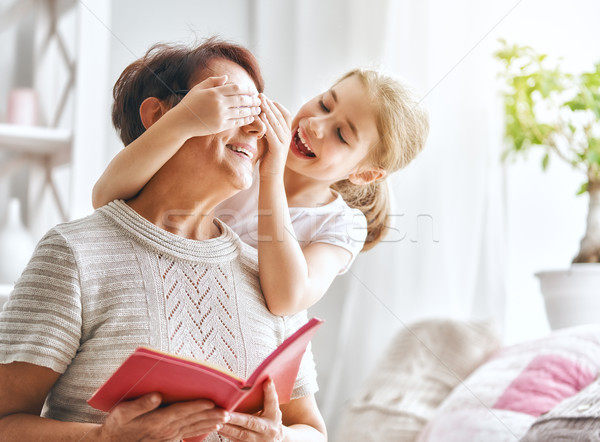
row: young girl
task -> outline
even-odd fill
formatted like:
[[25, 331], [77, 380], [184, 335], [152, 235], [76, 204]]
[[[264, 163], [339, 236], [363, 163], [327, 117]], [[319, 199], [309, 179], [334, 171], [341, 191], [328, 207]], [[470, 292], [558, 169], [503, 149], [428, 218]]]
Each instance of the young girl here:
[[[426, 112], [407, 87], [378, 71], [357, 69], [347, 73], [328, 90], [303, 105], [293, 119], [284, 107], [261, 94], [260, 114], [257, 118], [256, 99], [234, 85], [226, 84], [226, 78], [209, 79], [190, 90], [180, 102], [114, 158], [93, 189], [93, 205], [98, 207], [118, 198], [125, 199], [133, 197], [162, 165], [176, 152], [179, 138], [205, 135], [258, 118], [265, 124], [266, 152], [261, 160], [258, 175], [248, 190], [241, 192], [217, 208], [217, 215], [240, 235], [241, 239], [258, 249], [260, 282], [269, 310], [276, 315], [289, 315], [310, 307], [321, 298], [337, 274], [345, 272], [361, 250], [368, 250], [381, 240], [386, 230], [385, 222], [389, 211], [387, 188], [384, 179], [387, 175], [407, 165], [423, 147], [428, 131], [428, 118]], [[253, 155], [241, 146], [230, 146], [241, 155]]]

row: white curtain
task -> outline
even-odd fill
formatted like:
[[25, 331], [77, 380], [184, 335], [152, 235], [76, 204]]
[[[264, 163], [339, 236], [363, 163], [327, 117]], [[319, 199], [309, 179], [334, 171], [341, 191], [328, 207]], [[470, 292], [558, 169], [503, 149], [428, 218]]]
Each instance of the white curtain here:
[[[364, 378], [372, 369], [388, 342], [399, 329], [423, 317], [486, 318], [503, 324], [505, 298], [504, 279], [505, 234], [503, 176], [499, 160], [501, 136], [500, 104], [494, 92], [495, 76], [491, 53], [497, 42], [489, 38], [480, 41], [502, 16], [502, 8], [469, 0], [449, 2], [434, 1], [312, 1], [291, 2], [287, 11], [269, 9], [273, 2], [257, 2], [255, 49], [267, 71], [267, 92], [296, 106], [330, 85], [331, 81], [350, 68], [364, 65], [379, 67], [405, 79], [421, 93], [430, 112], [431, 130], [426, 149], [414, 163], [391, 178], [394, 229], [385, 242], [359, 257], [349, 273], [338, 278], [323, 300], [310, 313], [325, 318], [327, 322], [314, 341], [321, 388], [318, 399], [332, 436], [341, 410]], [[283, 37], [274, 35], [268, 24], [276, 22], [287, 30]]]

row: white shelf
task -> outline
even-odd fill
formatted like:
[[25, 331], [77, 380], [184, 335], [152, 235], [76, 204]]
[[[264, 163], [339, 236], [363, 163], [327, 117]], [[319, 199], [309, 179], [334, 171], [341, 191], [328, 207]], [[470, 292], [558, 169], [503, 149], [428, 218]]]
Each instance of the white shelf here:
[[[8, 6], [4, 8], [4, 10], [0, 11], [0, 32], [17, 24], [25, 17], [37, 7], [39, 7], [39, 0], [15, 0]], [[76, 2], [75, 0], [55, 0], [53, 3], [56, 13], [59, 17], [73, 7]]]
[[[28, 181], [19, 195], [27, 209], [28, 225], [34, 235], [39, 237], [58, 221], [65, 221], [89, 214], [89, 193], [96, 179], [102, 172], [106, 147], [105, 124], [98, 123], [106, 120], [106, 109], [110, 108], [110, 94], [105, 93], [111, 83], [108, 70], [97, 67], [110, 65], [110, 37], [111, 1], [101, 0], [89, 0], [85, 2], [73, 0], [0, 0], [0, 32], [8, 31], [20, 34], [27, 43], [31, 40], [35, 61], [30, 67], [33, 89], [37, 91], [41, 107], [42, 120], [51, 127], [23, 126], [0, 123], [0, 183], [25, 167], [26, 172], [20, 175]], [[15, 65], [21, 55], [17, 48], [13, 56]], [[51, 128], [60, 124], [60, 129]]]
[[72, 134], [70, 130], [30, 126], [6, 124], [0, 124], [0, 150], [4, 150], [21, 154], [25, 153], [39, 155], [45, 155], [69, 151], [72, 139]]

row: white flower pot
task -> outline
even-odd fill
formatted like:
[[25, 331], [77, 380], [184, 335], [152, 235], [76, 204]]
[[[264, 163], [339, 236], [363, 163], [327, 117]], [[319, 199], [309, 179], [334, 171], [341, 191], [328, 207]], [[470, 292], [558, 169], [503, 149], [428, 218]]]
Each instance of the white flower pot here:
[[571, 269], [554, 271], [543, 271], [535, 274], [540, 279], [541, 290], [545, 301], [546, 313], [552, 330], [579, 325], [594, 323], [600, 323], [600, 264], [572, 264]]

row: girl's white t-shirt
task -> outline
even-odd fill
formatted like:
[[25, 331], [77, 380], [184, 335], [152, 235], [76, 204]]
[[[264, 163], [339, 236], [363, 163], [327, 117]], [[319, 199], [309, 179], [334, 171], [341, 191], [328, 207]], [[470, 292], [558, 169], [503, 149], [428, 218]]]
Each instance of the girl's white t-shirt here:
[[[344, 268], [340, 269], [340, 274], [345, 273], [363, 247], [367, 234], [367, 224], [365, 216], [360, 210], [349, 207], [340, 194], [336, 193], [336, 199], [329, 203], [318, 207], [290, 207], [289, 210], [295, 238], [303, 249], [313, 243], [326, 243], [341, 247], [349, 252], [350, 256]], [[242, 191], [219, 205], [216, 210], [216, 216], [228, 225], [240, 236], [241, 240], [255, 248], [258, 248], [258, 217], [271, 215], [267, 213], [258, 214], [259, 180], [256, 176], [250, 189]], [[262, 238], [259, 240], [270, 240], [270, 238]]]

